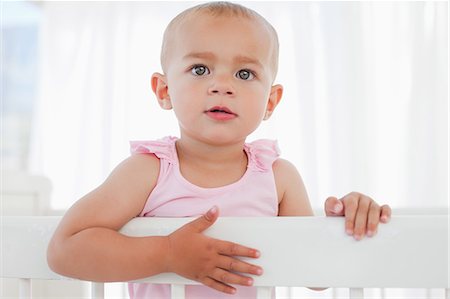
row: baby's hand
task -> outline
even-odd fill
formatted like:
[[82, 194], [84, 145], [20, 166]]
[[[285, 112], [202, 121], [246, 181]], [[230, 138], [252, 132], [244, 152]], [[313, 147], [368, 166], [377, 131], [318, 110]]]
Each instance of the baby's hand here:
[[213, 207], [204, 215], [182, 227], [168, 236], [169, 244], [169, 250], [167, 260], [168, 272], [173, 272], [192, 280], [200, 282], [212, 288], [225, 293], [234, 294], [236, 289], [229, 284], [249, 286], [253, 284], [252, 278], [247, 276], [242, 275], [239, 273], [248, 273], [257, 275], [261, 275], [263, 270], [259, 267], [242, 261], [235, 257], [245, 257], [258, 258], [260, 254], [257, 250], [253, 249], [230, 242], [215, 239], [205, 236], [202, 232], [212, 225], [216, 220], [219, 214], [217, 207]]
[[353, 192], [340, 199], [333, 197], [328, 198], [325, 203], [325, 212], [327, 216], [345, 216], [346, 220], [345, 227], [347, 234], [353, 235], [355, 239], [360, 240], [364, 237], [365, 234], [370, 237], [374, 236], [377, 232], [379, 222], [385, 223], [389, 222], [391, 215], [391, 208], [387, 205], [379, 206], [374, 200], [367, 196], [356, 192]]

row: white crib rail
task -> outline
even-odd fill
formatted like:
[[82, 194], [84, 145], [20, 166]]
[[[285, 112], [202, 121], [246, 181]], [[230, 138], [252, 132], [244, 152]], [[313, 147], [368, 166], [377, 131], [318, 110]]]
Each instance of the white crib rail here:
[[[347, 287], [351, 289], [350, 294], [352, 298], [362, 298], [364, 288], [446, 288], [446, 298], [449, 299], [449, 242], [448, 215], [434, 215], [432, 216], [394, 216], [389, 224], [380, 226], [376, 237], [357, 241], [344, 234], [344, 218], [306, 217], [219, 218], [216, 224], [206, 232], [209, 236], [232, 241], [259, 249], [263, 255], [255, 262], [264, 268], [264, 275], [254, 278], [254, 284], [259, 287], [259, 298], [270, 298], [271, 286]], [[46, 250], [47, 244], [60, 218], [56, 217], [3, 217], [1, 225], [2, 234], [1, 247], [1, 277], [21, 278], [24, 287], [23, 298], [31, 298], [29, 279], [68, 279], [52, 272], [46, 264]], [[135, 218], [121, 229], [122, 233], [135, 236], [158, 235], [166, 235], [193, 219], [187, 218]], [[184, 298], [184, 285], [197, 283], [170, 273], [163, 273], [140, 281], [172, 284], [173, 298]], [[95, 282], [92, 293], [93, 298], [103, 298], [103, 285]]]

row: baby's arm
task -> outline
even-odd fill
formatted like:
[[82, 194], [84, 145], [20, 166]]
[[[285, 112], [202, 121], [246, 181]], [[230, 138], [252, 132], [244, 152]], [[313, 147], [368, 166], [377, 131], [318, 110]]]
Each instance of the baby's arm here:
[[251, 285], [251, 278], [245, 276], [240, 273], [260, 274], [260, 267], [241, 261], [237, 258], [242, 256], [255, 258], [259, 255], [256, 250], [233, 243], [206, 237], [202, 232], [214, 223], [220, 212], [216, 209], [212, 209], [203, 216], [187, 224], [168, 236], [155, 237], [128, 237], [117, 232], [121, 227], [141, 212], [148, 197], [156, 183], [159, 171], [159, 161], [155, 156], [148, 154], [137, 154], [127, 159], [118, 166], [101, 186], [85, 196], [69, 209], [56, 230], [50, 242], [47, 253], [49, 266], [56, 272], [66, 276], [93, 281], [125, 281], [138, 279], [164, 272], [173, 272], [206, 285], [217, 290], [232, 294], [236, 289], [228, 284]]
[[286, 160], [282, 159], [278, 159], [274, 162], [273, 167], [279, 202], [279, 209], [278, 216], [312, 216], [313, 212], [309, 200], [303, 181], [295, 166]]
[[48, 250], [48, 262], [52, 270], [66, 276], [95, 281], [116, 281], [137, 279], [164, 271], [165, 267], [164, 253], [169, 245], [164, 237], [142, 238], [130, 238], [118, 233], [119, 229], [130, 220], [139, 214], [156, 181], [159, 170], [159, 161], [153, 155], [133, 155], [120, 164], [111, 174], [103, 184], [85, 196], [69, 209], [63, 218], [50, 242]]

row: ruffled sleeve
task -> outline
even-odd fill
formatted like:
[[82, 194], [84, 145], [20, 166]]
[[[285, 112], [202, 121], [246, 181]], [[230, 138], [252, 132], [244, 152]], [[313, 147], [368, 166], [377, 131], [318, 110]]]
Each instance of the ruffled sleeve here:
[[160, 159], [165, 159], [172, 163], [176, 163], [177, 159], [176, 154], [175, 143], [177, 139], [176, 137], [165, 137], [159, 140], [151, 141], [130, 141], [130, 150], [131, 154], [135, 154], [150, 153], [154, 154]]
[[249, 162], [247, 167], [260, 171], [264, 171], [271, 170], [273, 162], [280, 156], [280, 152], [277, 141], [265, 139], [260, 139], [244, 145], [248, 154]]

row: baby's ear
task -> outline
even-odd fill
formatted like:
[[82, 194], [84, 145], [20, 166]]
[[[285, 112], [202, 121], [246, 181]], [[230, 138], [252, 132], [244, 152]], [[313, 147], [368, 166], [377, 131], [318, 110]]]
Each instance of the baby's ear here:
[[271, 91], [269, 97], [264, 118], [264, 120], [265, 120], [269, 119], [276, 107], [278, 105], [281, 100], [283, 92], [283, 86], [279, 84], [278, 84], [271, 87]]
[[151, 81], [152, 89], [156, 96], [159, 104], [161, 108], [168, 110], [172, 109], [172, 106], [170, 98], [168, 91], [167, 79], [165, 75], [158, 73], [154, 73], [151, 78]]

